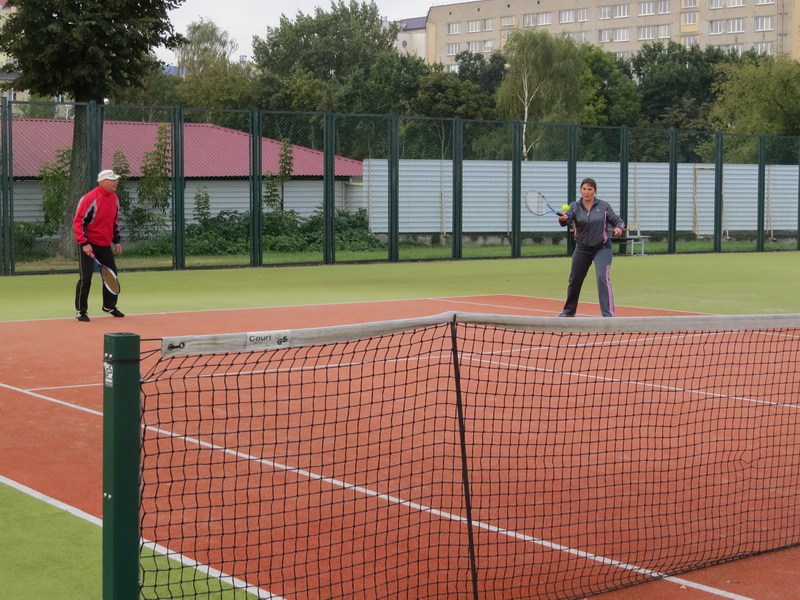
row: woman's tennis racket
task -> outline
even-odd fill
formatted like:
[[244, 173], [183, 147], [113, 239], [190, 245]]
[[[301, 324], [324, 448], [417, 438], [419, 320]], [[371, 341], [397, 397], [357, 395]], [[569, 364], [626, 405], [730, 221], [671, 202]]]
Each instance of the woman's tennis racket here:
[[526, 193], [525, 199], [526, 207], [533, 215], [542, 216], [549, 214], [555, 214], [560, 216], [564, 213], [556, 209], [548, 203], [547, 198], [542, 193], [537, 190], [531, 190]]
[[95, 257], [92, 252], [88, 255], [93, 259], [97, 266], [103, 283], [107, 290], [114, 295], [118, 295], [121, 289], [119, 281], [117, 276], [111, 268], [103, 264]]

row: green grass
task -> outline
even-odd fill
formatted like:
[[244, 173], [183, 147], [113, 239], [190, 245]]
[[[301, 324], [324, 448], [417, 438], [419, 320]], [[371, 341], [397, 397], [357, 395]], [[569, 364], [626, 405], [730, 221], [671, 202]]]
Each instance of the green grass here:
[[98, 526], [70, 514], [8, 486], [0, 485], [0, 566], [0, 598], [11, 600], [34, 600], [56, 598], [60, 600], [100, 599], [100, 588], [102, 530]]
[[[493, 294], [512, 294], [562, 299], [566, 286], [570, 259], [563, 257], [550, 259], [480, 260], [439, 262], [142, 272], [122, 272], [123, 294], [120, 307], [127, 312], [142, 313], [232, 308]], [[615, 257], [612, 272], [617, 304], [721, 314], [797, 313], [800, 294], [800, 253], [793, 252], [743, 253]], [[79, 600], [101, 597], [100, 528], [0, 484], [0, 521], [3, 535], [0, 550], [0, 598]], [[73, 295], [77, 274], [61, 275], [31, 275], [3, 278], [0, 287], [0, 314], [3, 320], [73, 317]], [[588, 280], [582, 299], [588, 302], [597, 301], [595, 288]], [[191, 581], [195, 575], [182, 569], [181, 581]], [[218, 598], [235, 597], [216, 592], [208, 597]]]

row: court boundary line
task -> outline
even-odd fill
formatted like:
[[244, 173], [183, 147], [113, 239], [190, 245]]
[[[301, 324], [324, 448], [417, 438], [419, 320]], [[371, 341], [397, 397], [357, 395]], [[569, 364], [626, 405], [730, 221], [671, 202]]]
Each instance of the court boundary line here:
[[[214, 312], [228, 312], [277, 309], [300, 308], [333, 307], [337, 306], [382, 303], [387, 302], [444, 301], [456, 303], [474, 304], [526, 311], [532, 311], [553, 313], [553, 310], [535, 309], [518, 306], [506, 306], [498, 304], [472, 303], [458, 298], [485, 298], [501, 296], [531, 300], [540, 300], [560, 302], [564, 299], [497, 292], [497, 293], [468, 296], [417, 297], [411, 298], [393, 298], [374, 300], [359, 300], [324, 303], [293, 304], [227, 308], [219, 308], [139, 313], [127, 313], [128, 316], [160, 316]], [[692, 314], [708, 316], [713, 316], [718, 313], [690, 313], [676, 309], [645, 307], [629, 305], [616, 305], [616, 308], [644, 309], [681, 315]], [[34, 319], [0, 320], [0, 324], [23, 323], [50, 321], [75, 320], [73, 316], [53, 317]], [[115, 319], [109, 315], [102, 314], [91, 318], [96, 319]], [[599, 307], [599, 303], [586, 301], [582, 304], [594, 307]]]

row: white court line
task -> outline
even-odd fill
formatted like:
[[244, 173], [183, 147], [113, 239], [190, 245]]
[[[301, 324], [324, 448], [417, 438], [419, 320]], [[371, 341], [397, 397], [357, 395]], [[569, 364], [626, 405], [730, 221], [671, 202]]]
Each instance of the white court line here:
[[[316, 473], [243, 453], [168, 431], [148, 426], [148, 430], [200, 446], [256, 462], [315, 480], [325, 482], [332, 486], [343, 488], [392, 503], [422, 511], [428, 512], [433, 515], [459, 522], [466, 522], [465, 517], [385, 494], [340, 480], [326, 477]], [[666, 576], [655, 571], [559, 544], [473, 520], [473, 526], [508, 537], [521, 540], [604, 564], [610, 565], [699, 590], [731, 600], [754, 600], [750, 598], [676, 577]], [[1, 387], [29, 395], [36, 398], [84, 411], [102, 417], [102, 412], [85, 408], [0, 383]], [[259, 589], [259, 597], [269, 600], [284, 600], [280, 597]], [[187, 560], [190, 567], [201, 568], [192, 559], [176, 554], [169, 554], [177, 560]], [[82, 512], [64, 505], [64, 509], [78, 517]], [[221, 577], [230, 577], [209, 567], [202, 567], [208, 569], [208, 573], [214, 575], [219, 573]], [[48, 498], [32, 490], [31, 495], [40, 499]], [[168, 549], [153, 545], [162, 553], [169, 553]], [[0, 481], [5, 483], [12, 480], [0, 476]], [[8, 483], [19, 490], [19, 484], [13, 485]], [[245, 581], [241, 584], [248, 585]]]
[[[157, 316], [217, 312], [229, 312], [297, 308], [306, 308], [388, 303], [407, 302], [440, 302], [503, 308], [525, 311], [552, 314], [554, 310], [549, 310], [480, 302], [473, 302], [459, 299], [467, 296], [456, 296], [452, 297], [434, 297], [398, 298], [377, 300], [345, 301], [329, 303], [318, 303], [224, 308], [199, 309], [191, 311], [179, 310], [168, 312], [134, 313], [128, 313], [128, 316]], [[547, 298], [514, 294], [495, 293], [469, 296], [476, 299], [503, 296], [533, 300], [564, 301], [561, 299]], [[60, 320], [74, 320], [74, 314], [68, 316], [34, 319], [0, 320], [0, 324]], [[686, 311], [658, 308], [654, 309], [648, 308], [646, 310], [655, 310], [659, 312], [674, 313], [686, 316]], [[115, 320], [110, 315], [97, 315], [92, 319], [108, 319]], [[687, 313], [699, 315], [712, 315], [712, 313]], [[641, 308], [622, 305], [617, 308]], [[586, 304], [596, 307], [596, 303], [586, 302]]]

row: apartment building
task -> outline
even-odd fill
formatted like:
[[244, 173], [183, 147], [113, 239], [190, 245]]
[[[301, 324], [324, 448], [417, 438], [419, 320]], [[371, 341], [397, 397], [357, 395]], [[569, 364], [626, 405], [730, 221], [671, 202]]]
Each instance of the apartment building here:
[[567, 34], [577, 41], [592, 43], [620, 57], [628, 57], [646, 43], [672, 40], [686, 46], [716, 46], [741, 53], [751, 49], [767, 54], [782, 51], [800, 59], [800, 50], [798, 25], [795, 21], [800, 0], [652, 0], [622, 3], [610, 3], [606, 0], [479, 0], [431, 6], [427, 18], [427, 61], [442, 63], [447, 70], [457, 71], [456, 56], [462, 51], [489, 54], [502, 48], [512, 31], [521, 28], [537, 28], [555, 34]]

